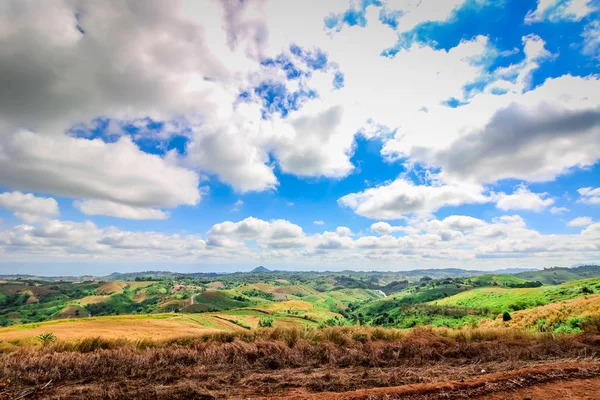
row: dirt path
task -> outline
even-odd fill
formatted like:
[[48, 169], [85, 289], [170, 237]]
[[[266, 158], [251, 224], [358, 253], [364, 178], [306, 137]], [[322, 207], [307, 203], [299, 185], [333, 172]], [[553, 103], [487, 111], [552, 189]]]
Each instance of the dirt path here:
[[308, 393], [301, 390], [294, 394], [279, 398], [290, 400], [385, 400], [399, 399], [426, 400], [442, 398], [447, 399], [462, 399], [467, 398], [501, 400], [523, 400], [528, 398], [532, 400], [556, 398], [561, 400], [574, 399], [580, 400], [587, 399], [600, 400], [600, 363], [578, 362], [562, 362], [541, 367], [520, 369], [520, 370], [483, 375], [469, 380], [406, 385], [395, 387], [364, 389], [340, 393]]
[[525, 399], [538, 400], [550, 399], [571, 400], [596, 400], [600, 399], [600, 378], [592, 379], [578, 379], [567, 381], [562, 381], [530, 387], [509, 392], [510, 393], [498, 393], [476, 398], [476, 400], [521, 400]]

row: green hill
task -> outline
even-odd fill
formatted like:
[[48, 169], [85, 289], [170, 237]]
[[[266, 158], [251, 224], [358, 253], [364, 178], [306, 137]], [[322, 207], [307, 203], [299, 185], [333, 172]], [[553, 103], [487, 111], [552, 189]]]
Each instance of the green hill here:
[[590, 279], [568, 282], [555, 286], [544, 286], [536, 288], [504, 288], [496, 287], [478, 288], [460, 293], [453, 296], [431, 302], [430, 304], [440, 306], [445, 306], [464, 307], [490, 310], [494, 312], [515, 311], [544, 305], [596, 293], [600, 293], [600, 278], [590, 278]]
[[538, 281], [550, 285], [555, 285], [570, 281], [596, 277], [600, 277], [600, 266], [594, 265], [585, 265], [572, 268], [555, 267], [536, 271], [529, 271], [516, 274], [513, 276], [532, 281]]

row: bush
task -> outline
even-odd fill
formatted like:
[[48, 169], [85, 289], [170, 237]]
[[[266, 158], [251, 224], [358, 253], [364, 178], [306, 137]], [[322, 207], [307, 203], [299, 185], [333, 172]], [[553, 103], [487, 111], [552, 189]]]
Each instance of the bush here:
[[55, 335], [49, 332], [44, 332], [38, 336], [38, 338], [42, 343], [45, 346], [53, 342], [55, 342], [56, 338]]
[[504, 322], [508, 322], [508, 321], [512, 320], [511, 314], [507, 311], [506, 311], [502, 314], [502, 318]]
[[260, 318], [258, 324], [259, 327], [268, 328], [272, 327], [274, 326], [274, 322], [272, 318]]

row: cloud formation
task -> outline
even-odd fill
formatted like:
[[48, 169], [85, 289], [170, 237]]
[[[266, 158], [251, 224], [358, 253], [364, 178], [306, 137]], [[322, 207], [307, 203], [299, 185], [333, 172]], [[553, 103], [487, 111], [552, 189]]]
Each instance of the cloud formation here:
[[30, 193], [24, 193], [16, 191], [14, 192], [10, 192], [0, 193], [0, 207], [12, 211], [19, 218], [28, 223], [36, 222], [39, 220], [55, 217], [59, 215], [59, 209], [58, 204], [55, 199], [51, 198], [38, 197]]

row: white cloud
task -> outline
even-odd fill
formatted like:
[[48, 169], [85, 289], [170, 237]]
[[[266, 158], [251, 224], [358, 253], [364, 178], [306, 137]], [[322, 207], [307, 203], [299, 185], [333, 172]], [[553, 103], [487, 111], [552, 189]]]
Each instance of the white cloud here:
[[28, 223], [35, 222], [41, 219], [45, 219], [55, 217], [59, 214], [59, 209], [58, 204], [55, 199], [51, 198], [38, 197], [30, 193], [25, 194], [21, 192], [16, 191], [14, 192], [10, 192], [0, 193], [0, 207], [14, 212], [16, 216]]
[[571, 227], [577, 227], [588, 226], [592, 224], [593, 222], [592, 218], [588, 217], [578, 217], [569, 221], [567, 225]]
[[445, 218], [442, 222], [446, 227], [450, 229], [468, 232], [476, 229], [486, 225], [485, 221], [480, 219], [468, 216], [460, 215], [453, 215]]
[[213, 172], [223, 181], [233, 186], [237, 191], [242, 193], [254, 191], [260, 191], [273, 188], [277, 185], [277, 179], [274, 174], [271, 166], [266, 165], [268, 158], [266, 150], [261, 147], [257, 137], [261, 135], [261, 124], [267, 124], [260, 121], [260, 111], [257, 107], [251, 108], [242, 104], [240, 108], [247, 108], [247, 116], [241, 110], [236, 114], [232, 114], [224, 120], [208, 121], [194, 130], [194, 138], [187, 148], [187, 157], [184, 162], [190, 166], [196, 167]]
[[591, 22], [585, 26], [584, 31], [582, 34], [583, 40], [584, 38], [582, 53], [584, 54], [600, 60], [600, 22], [596, 20]]
[[342, 226], [338, 226], [336, 229], [336, 234], [341, 237], [345, 237], [352, 236], [352, 232], [350, 228]]
[[[381, 57], [381, 52], [396, 45], [399, 34], [425, 21], [448, 20], [465, 0], [390, 0], [383, 5], [386, 11], [401, 10], [397, 32], [379, 21], [380, 8], [368, 7], [366, 27], [344, 27], [338, 32], [326, 32], [323, 17], [348, 9], [348, 0], [317, 2], [308, 7], [302, 2], [146, 2], [76, 3], [69, 1], [41, 2], [12, 0], [0, 15], [0, 76], [7, 82], [0, 94], [0, 186], [73, 198], [82, 212], [140, 219], [167, 217], [169, 208], [200, 203], [199, 176], [217, 177], [239, 193], [277, 189], [276, 168], [296, 176], [342, 178], [361, 167], [352, 163], [356, 133], [368, 138], [379, 136], [384, 143], [382, 157], [437, 172], [418, 185], [404, 177], [342, 197], [338, 203], [372, 219], [403, 219], [403, 227], [377, 221], [370, 229], [380, 235], [359, 237], [346, 227], [307, 236], [300, 226], [284, 220], [265, 221], [255, 218], [217, 224], [203, 237], [101, 228], [90, 222], [40, 221], [38, 225], [20, 225], [0, 232], [0, 252], [14, 259], [73, 257], [210, 261], [272, 259], [297, 265], [309, 260], [317, 265], [359, 265], [396, 262], [403, 267], [449, 265], [483, 267], [499, 264], [494, 257], [520, 257], [520, 266], [543, 266], [599, 259], [600, 226], [592, 224], [577, 235], [545, 235], [528, 228], [521, 217], [509, 216], [489, 221], [462, 215], [438, 220], [428, 215], [443, 207], [495, 201], [501, 209], [543, 209], [551, 206], [552, 198], [523, 189], [491, 199], [485, 186], [507, 178], [539, 183], [597, 163], [600, 156], [599, 78], [564, 75], [532, 86], [532, 72], [556, 56], [547, 50], [543, 38], [533, 35], [523, 37], [522, 61], [489, 73], [486, 65], [507, 55], [494, 47], [494, 39], [479, 35], [448, 49], [437, 49], [420, 42], [408, 43], [392, 57]], [[333, 91], [331, 69], [289, 83], [284, 72], [261, 67], [256, 60], [288, 52], [291, 42], [310, 49], [321, 48], [345, 75], [344, 88]], [[251, 94], [246, 103], [237, 96], [267, 80], [293, 90], [314, 90], [319, 94], [283, 119], [276, 113], [265, 117], [259, 97]], [[175, 133], [190, 140], [182, 156], [173, 150], [163, 157], [148, 155], [123, 134], [128, 120], [140, 129], [133, 139], [167, 139]], [[541, 0], [529, 18], [581, 20], [592, 8], [588, 1], [572, 0], [556, 8], [556, 1]], [[73, 138], [64, 133], [75, 125], [93, 126], [98, 115], [110, 119], [110, 141]], [[592, 22], [584, 32], [582, 52], [595, 57], [597, 26]], [[599, 204], [597, 189], [583, 187], [580, 202]], [[145, 117], [166, 123], [162, 132], [152, 132]], [[455, 109], [444, 105], [450, 98], [463, 104]], [[480, 87], [485, 82], [484, 90], [465, 91], [465, 85]]]
[[548, 193], [532, 193], [526, 186], [522, 185], [510, 195], [504, 193], [494, 194], [491, 196], [496, 202], [496, 207], [505, 211], [512, 210], [530, 210], [538, 212], [543, 210], [554, 203], [554, 199], [548, 197]]
[[215, 225], [207, 232], [208, 242], [209, 245], [227, 247], [236, 246], [240, 246], [246, 241], [255, 241], [260, 245], [268, 247], [282, 248], [289, 247], [298, 247], [304, 237], [304, 233], [302, 228], [285, 220], [278, 220], [266, 221], [252, 217], [249, 217], [241, 221], [237, 222], [226, 221]]
[[441, 2], [436, 0], [424, 0], [420, 1], [404, 0], [388, 0], [385, 4], [385, 8], [391, 11], [402, 11], [402, 15], [399, 17], [398, 32], [404, 32], [412, 29], [421, 23], [431, 21], [445, 21], [451, 17], [456, 9], [465, 3], [465, 0], [450, 0]]
[[591, 205], [600, 205], [600, 188], [585, 187], [577, 190], [581, 197], [578, 202]]
[[51, 193], [59, 196], [103, 200], [135, 207], [175, 207], [181, 204], [195, 205], [200, 201], [199, 178], [196, 173], [173, 165], [163, 158], [143, 152], [128, 138], [124, 137], [113, 143], [65, 136], [46, 136], [26, 131], [21, 131], [0, 146], [0, 168], [3, 172], [0, 176], [0, 184], [13, 188]]
[[399, 263], [405, 268], [434, 267], [441, 262], [445, 265], [465, 268], [482, 269], [498, 268], [506, 264], [506, 259], [519, 258], [519, 265], [531, 267], [589, 262], [600, 258], [600, 224], [592, 223], [577, 234], [542, 234], [527, 227], [523, 219], [515, 214], [487, 221], [461, 215], [454, 215], [441, 220], [428, 216], [409, 219], [401, 237], [394, 237], [384, 233], [379, 236], [349, 236], [347, 228], [305, 236], [301, 227], [284, 220], [265, 221], [255, 218], [234, 222], [227, 221], [213, 226], [205, 237], [145, 231], [132, 232], [113, 227], [101, 228], [89, 221], [81, 223], [69, 221], [46, 220], [34, 225], [20, 225], [0, 231], [0, 249], [3, 253], [3, 262], [42, 260], [95, 260], [99, 262], [110, 260], [147, 260], [172, 263], [181, 262], [200, 264], [204, 263], [253, 261], [272, 262], [281, 265], [310, 265], [322, 269], [326, 266], [335, 268], [364, 267], [367, 262], [372, 269], [389, 269], [390, 263]]
[[539, 0], [535, 10], [530, 10], [525, 18], [525, 22], [528, 23], [540, 22], [546, 20], [553, 22], [557, 22], [567, 20], [576, 21], [580, 20], [594, 11], [593, 0]]
[[553, 207], [550, 209], [550, 213], [553, 214], [560, 214], [571, 211], [571, 210], [565, 207]]
[[407, 214], [418, 213], [428, 213], [436, 211], [441, 207], [475, 203], [484, 203], [490, 200], [482, 194], [482, 188], [476, 185], [462, 184], [449, 185], [441, 184], [434, 186], [416, 185], [410, 181], [403, 178], [399, 178], [392, 182], [377, 187], [367, 189], [362, 192], [349, 194], [337, 200], [340, 205], [350, 207], [357, 215], [378, 219], [398, 219]]
[[324, 221], [320, 220], [317, 220], [313, 221], [313, 224], [316, 225], [324, 225], [325, 223]]
[[233, 207], [231, 211], [235, 212], [239, 211], [244, 204], [244, 202], [240, 199], [239, 199], [234, 203]]
[[74, 206], [86, 215], [102, 215], [135, 220], [163, 220], [169, 218], [169, 213], [158, 209], [142, 207], [136, 207], [104, 200], [84, 200], [82, 201], [75, 201]]
[[400, 226], [391, 226], [389, 223], [380, 221], [380, 222], [373, 223], [370, 227], [371, 231], [375, 232], [381, 235], [389, 235], [390, 233], [404, 230], [404, 227]]

